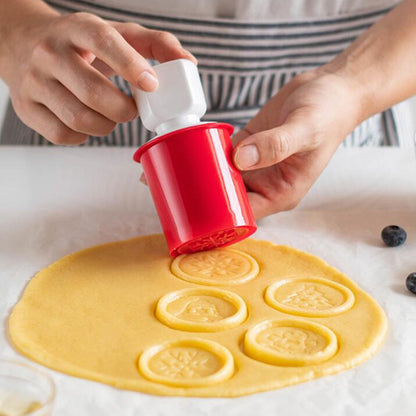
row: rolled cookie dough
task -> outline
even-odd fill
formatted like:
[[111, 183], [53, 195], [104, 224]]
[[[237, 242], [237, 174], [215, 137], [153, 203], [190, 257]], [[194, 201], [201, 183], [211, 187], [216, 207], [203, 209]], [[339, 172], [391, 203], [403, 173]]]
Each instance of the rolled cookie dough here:
[[93, 247], [67, 256], [38, 273], [29, 283], [10, 317], [9, 328], [11, 341], [23, 354], [51, 368], [73, 375], [109, 384], [121, 388], [162, 395], [232, 397], [283, 387], [341, 371], [357, 365], [373, 355], [385, 336], [387, 325], [384, 313], [377, 303], [350, 279], [315, 256], [291, 248], [253, 239], [249, 239], [227, 248], [181, 256], [171, 260], [162, 235], [152, 235]]

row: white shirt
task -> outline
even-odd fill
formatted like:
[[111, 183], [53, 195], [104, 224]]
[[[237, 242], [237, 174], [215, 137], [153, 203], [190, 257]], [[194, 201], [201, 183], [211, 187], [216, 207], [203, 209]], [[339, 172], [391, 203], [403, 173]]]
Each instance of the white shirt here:
[[172, 16], [197, 17], [204, 18], [230, 18], [239, 20], [262, 21], [290, 20], [307, 17], [322, 17], [335, 16], [357, 12], [374, 10], [392, 6], [400, 2], [400, 0], [93, 0], [89, 2], [99, 5], [111, 7], [112, 6], [129, 11]]

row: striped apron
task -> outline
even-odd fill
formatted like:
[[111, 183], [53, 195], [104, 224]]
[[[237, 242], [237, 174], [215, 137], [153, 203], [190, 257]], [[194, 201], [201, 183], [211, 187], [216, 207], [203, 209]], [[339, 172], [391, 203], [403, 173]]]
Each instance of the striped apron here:
[[[183, 46], [189, 50], [198, 58], [200, 74], [206, 96], [208, 112], [203, 119], [231, 123], [237, 130], [244, 126], [271, 97], [286, 83], [301, 72], [323, 65], [343, 50], [364, 31], [389, 11], [388, 7], [323, 17], [319, 17], [261, 22], [240, 21], [226, 18], [203, 18], [177, 17], [127, 11], [117, 7], [115, 0], [112, 7], [104, 6], [95, 1], [52, 0], [47, 2], [63, 13], [86, 11], [111, 20], [136, 22], [148, 28], [169, 31], [179, 38]], [[390, 109], [366, 120], [345, 139], [343, 146], [366, 146], [399, 145], [399, 138], [393, 113]], [[106, 137], [90, 137], [84, 145], [91, 146], [139, 146], [153, 137], [153, 133], [146, 130], [139, 120], [117, 125], [114, 131]], [[52, 145], [47, 140], [21, 123], [9, 104], [1, 140], [1, 144], [13, 144]], [[112, 78], [119, 89], [131, 95], [127, 82], [117, 76]]]

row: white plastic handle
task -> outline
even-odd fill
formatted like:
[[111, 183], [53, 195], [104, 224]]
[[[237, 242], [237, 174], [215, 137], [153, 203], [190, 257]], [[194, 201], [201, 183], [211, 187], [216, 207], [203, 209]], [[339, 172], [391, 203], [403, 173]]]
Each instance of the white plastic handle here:
[[132, 86], [132, 92], [137, 104], [142, 122], [147, 129], [153, 131], [160, 135], [189, 126], [195, 125], [200, 123], [200, 118], [206, 113], [206, 103], [202, 86], [196, 65], [190, 61], [185, 59], [179, 59], [156, 65], [153, 68], [156, 73], [159, 83], [158, 89], [153, 92], [145, 92]]

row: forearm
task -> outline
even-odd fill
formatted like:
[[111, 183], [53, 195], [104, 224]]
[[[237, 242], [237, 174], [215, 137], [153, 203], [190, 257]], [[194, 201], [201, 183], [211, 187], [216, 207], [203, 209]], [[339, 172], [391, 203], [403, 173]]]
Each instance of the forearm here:
[[25, 39], [30, 33], [31, 28], [40, 22], [45, 21], [51, 17], [59, 15], [56, 11], [40, 0], [0, 0], [0, 78], [4, 77], [7, 70], [7, 63], [21, 39]]
[[361, 36], [344, 51], [321, 69], [340, 75], [349, 82], [359, 98], [360, 112], [360, 118], [364, 120], [370, 116], [384, 110], [416, 93], [416, 55], [415, 51], [416, 39], [416, 27], [414, 23], [416, 16], [416, 0], [405, 0]]

